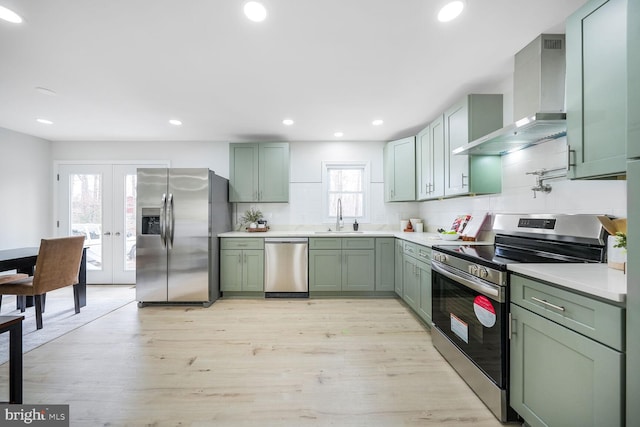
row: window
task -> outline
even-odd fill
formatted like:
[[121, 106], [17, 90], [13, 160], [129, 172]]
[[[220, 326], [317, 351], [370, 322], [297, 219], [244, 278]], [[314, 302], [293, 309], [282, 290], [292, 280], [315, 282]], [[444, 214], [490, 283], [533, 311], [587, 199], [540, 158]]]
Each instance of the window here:
[[368, 162], [323, 162], [323, 217], [325, 221], [332, 223], [336, 221], [336, 216], [339, 198], [342, 205], [342, 216], [345, 223], [356, 219], [360, 222], [369, 222], [369, 167]]

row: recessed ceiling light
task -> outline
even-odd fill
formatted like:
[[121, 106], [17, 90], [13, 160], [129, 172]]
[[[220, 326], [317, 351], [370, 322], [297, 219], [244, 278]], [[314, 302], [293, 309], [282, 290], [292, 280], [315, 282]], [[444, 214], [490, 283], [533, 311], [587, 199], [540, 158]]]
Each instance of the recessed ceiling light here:
[[176, 126], [180, 126], [182, 125], [182, 121], [175, 119], [170, 119], [169, 122], [172, 125]]
[[344, 133], [339, 131], [337, 132], [336, 133], [335, 131], [334, 136], [340, 138], [338, 137], [343, 137], [344, 135]]
[[247, 18], [252, 21], [257, 22], [261, 22], [265, 20], [267, 16], [267, 11], [264, 5], [257, 1], [247, 1], [244, 6], [244, 12]]
[[55, 96], [58, 94], [54, 91], [43, 87], [36, 87], [35, 90], [42, 94], [50, 96]]
[[456, 1], [451, 1], [444, 5], [440, 10], [438, 14], [438, 20], [441, 22], [448, 22], [454, 19], [459, 16], [462, 12], [465, 6], [464, 1], [460, 0], [454, 0]]
[[372, 125], [377, 126], [379, 126], [383, 124], [384, 123], [383, 120], [379, 119], [377, 119], [372, 121]]
[[37, 118], [36, 121], [42, 124], [50, 125], [54, 123], [53, 122], [47, 119], [39, 118]]
[[291, 119], [284, 119], [282, 122], [284, 125], [289, 126], [293, 125], [294, 123], [295, 122]]
[[13, 11], [5, 7], [1, 6], [0, 7], [0, 19], [4, 20], [11, 23], [22, 23], [23, 21], [22, 17]]

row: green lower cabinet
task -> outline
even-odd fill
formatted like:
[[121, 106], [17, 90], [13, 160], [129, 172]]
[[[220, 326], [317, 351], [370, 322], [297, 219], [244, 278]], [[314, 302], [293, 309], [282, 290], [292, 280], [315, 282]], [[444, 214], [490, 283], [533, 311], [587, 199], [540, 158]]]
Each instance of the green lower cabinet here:
[[309, 289], [310, 293], [317, 292], [340, 293], [347, 292], [371, 292], [375, 290], [376, 255], [374, 238], [335, 238], [312, 238], [309, 242]]
[[222, 250], [220, 253], [220, 271], [221, 291], [241, 291], [242, 287], [243, 273], [242, 250]]
[[547, 427], [623, 426], [624, 405], [623, 401], [624, 355], [621, 353], [512, 303], [511, 307], [512, 325], [512, 334], [510, 342], [510, 405], [532, 427]]
[[260, 292], [264, 290], [264, 250], [237, 250], [220, 250], [220, 259], [221, 291], [226, 291], [241, 292], [245, 291]]
[[394, 291], [395, 283], [395, 238], [376, 238], [375, 267], [375, 291]]
[[375, 287], [375, 250], [314, 250], [309, 252], [309, 292], [320, 291], [336, 292], [351, 291], [373, 291]]
[[419, 290], [420, 296], [418, 308], [418, 315], [429, 325], [431, 325], [432, 319], [432, 294], [431, 271], [431, 265], [425, 262], [418, 261], [416, 265], [418, 270], [419, 278], [418, 277], [419, 285]]
[[342, 287], [342, 250], [309, 250], [309, 289], [311, 292], [316, 291], [341, 291]]
[[401, 298], [403, 297], [403, 268], [404, 247], [403, 240], [399, 239], [395, 239], [394, 270], [394, 289], [397, 296]]
[[342, 291], [374, 291], [375, 287], [375, 250], [343, 250], [342, 285]]
[[403, 299], [414, 311], [418, 311], [420, 294], [419, 287], [419, 274], [417, 265], [418, 261], [408, 256], [404, 256], [403, 265]]

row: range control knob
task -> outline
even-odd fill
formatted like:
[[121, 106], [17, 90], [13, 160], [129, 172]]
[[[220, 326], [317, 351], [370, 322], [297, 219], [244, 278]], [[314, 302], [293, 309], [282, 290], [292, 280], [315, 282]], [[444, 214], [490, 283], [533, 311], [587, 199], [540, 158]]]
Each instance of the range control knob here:
[[488, 277], [489, 275], [489, 271], [484, 267], [480, 267], [479, 270], [479, 274], [478, 276], [483, 279]]
[[469, 268], [469, 273], [475, 276], [478, 276], [478, 265], [470, 265]]

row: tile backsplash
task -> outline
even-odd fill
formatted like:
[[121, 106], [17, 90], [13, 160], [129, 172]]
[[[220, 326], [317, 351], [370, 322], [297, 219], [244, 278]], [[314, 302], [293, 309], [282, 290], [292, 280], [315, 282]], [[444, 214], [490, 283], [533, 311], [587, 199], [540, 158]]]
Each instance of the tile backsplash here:
[[[626, 180], [571, 180], [563, 176], [545, 181], [552, 189], [550, 193], [534, 192], [530, 189], [536, 184], [536, 177], [525, 173], [541, 169], [564, 169], [567, 164], [567, 145], [565, 137], [506, 155], [502, 157], [502, 193], [493, 195], [471, 196], [422, 202], [385, 203], [383, 197], [382, 151], [384, 142], [367, 142], [316, 143], [312, 145], [301, 143], [291, 143], [290, 203], [239, 203], [235, 205], [236, 219], [252, 205], [261, 209], [271, 227], [281, 229], [325, 229], [333, 224], [326, 223], [321, 213], [322, 201], [321, 161], [338, 160], [370, 161], [371, 169], [370, 196], [370, 222], [361, 224], [361, 230], [400, 229], [400, 219], [422, 218], [429, 232], [441, 227], [449, 228], [457, 215], [464, 214], [476, 215], [482, 213], [595, 213], [626, 217]], [[562, 175], [564, 171], [560, 170], [550, 175]]]
[[[550, 193], [537, 192], [534, 198], [534, 193], [531, 189], [536, 183], [536, 177], [525, 173], [541, 169], [561, 169], [566, 167], [568, 158], [566, 137], [555, 140], [506, 155], [502, 157], [502, 190], [501, 194], [439, 200], [420, 203], [420, 214], [430, 229], [449, 226], [458, 214], [503, 213], [587, 213], [606, 214], [626, 218], [627, 207], [626, 198], [626, 180], [571, 180], [565, 177], [545, 180], [552, 188]], [[549, 176], [562, 175], [563, 171], [549, 173]]]

